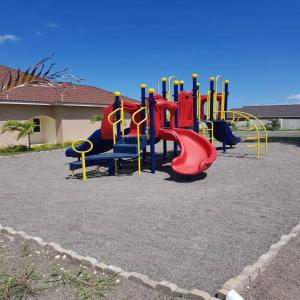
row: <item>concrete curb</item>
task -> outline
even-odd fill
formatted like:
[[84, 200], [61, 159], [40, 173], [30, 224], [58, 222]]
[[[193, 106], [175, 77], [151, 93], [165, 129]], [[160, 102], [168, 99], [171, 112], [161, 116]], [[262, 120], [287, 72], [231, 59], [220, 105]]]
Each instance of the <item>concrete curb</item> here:
[[146, 275], [135, 272], [127, 272], [116, 266], [112, 265], [107, 265], [103, 262], [99, 262], [94, 258], [87, 256], [83, 256], [72, 250], [68, 250], [63, 248], [58, 244], [54, 242], [47, 242], [42, 239], [43, 238], [30, 236], [25, 231], [16, 231], [10, 227], [3, 227], [0, 223], [0, 232], [8, 234], [20, 239], [24, 240], [29, 243], [32, 243], [41, 247], [55, 252], [63, 256], [64, 255], [73, 261], [78, 263], [109, 275], [119, 275], [119, 276], [133, 281], [144, 286], [145, 287], [160, 292], [173, 297], [180, 297], [184, 299], [203, 300], [211, 300], [215, 299], [211, 295], [204, 291], [196, 289], [189, 290], [180, 288], [175, 284], [164, 280], [159, 282], [151, 279]]
[[282, 235], [279, 241], [271, 245], [266, 253], [262, 254], [254, 264], [246, 266], [243, 270], [242, 273], [235, 277], [228, 280], [222, 287], [215, 296], [218, 300], [219, 299], [225, 300], [227, 295], [229, 291], [233, 289], [237, 292], [241, 294], [243, 293], [248, 285], [255, 280], [259, 280], [259, 277], [262, 273], [270, 264], [276, 257], [280, 251], [282, 251], [289, 241], [294, 238], [298, 235], [300, 235], [300, 223], [293, 228], [288, 235]]

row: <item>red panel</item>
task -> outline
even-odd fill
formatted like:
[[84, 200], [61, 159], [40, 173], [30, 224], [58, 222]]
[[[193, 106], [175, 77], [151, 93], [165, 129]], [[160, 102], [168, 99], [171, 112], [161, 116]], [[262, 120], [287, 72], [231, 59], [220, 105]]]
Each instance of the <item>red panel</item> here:
[[[109, 122], [108, 119], [108, 115], [114, 110], [113, 105], [111, 105], [103, 109], [103, 118], [101, 126], [101, 130], [102, 138], [105, 139], [111, 139], [113, 138], [112, 131], [112, 126]], [[126, 112], [130, 114], [131, 115], [140, 108], [140, 104], [131, 102], [123, 101], [124, 112]], [[136, 125], [132, 122], [131, 121], [130, 128], [132, 130], [131, 134], [136, 131]], [[140, 118], [140, 116], [138, 116], [138, 121]]]
[[178, 126], [182, 128], [183, 127], [192, 127], [193, 125], [193, 96], [192, 92], [181, 92], [179, 93], [178, 102]]

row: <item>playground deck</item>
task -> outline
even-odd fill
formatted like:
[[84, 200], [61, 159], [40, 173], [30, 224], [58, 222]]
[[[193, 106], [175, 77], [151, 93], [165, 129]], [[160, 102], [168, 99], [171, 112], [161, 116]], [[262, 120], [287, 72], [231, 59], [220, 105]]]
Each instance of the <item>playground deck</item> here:
[[200, 288], [213, 294], [228, 279], [238, 274], [247, 265], [252, 263], [284, 234], [299, 222], [300, 209], [299, 196], [299, 180], [300, 148], [294, 144], [270, 143], [270, 159], [255, 160], [254, 156], [246, 155], [245, 145], [239, 145], [225, 154], [221, 153], [216, 162], [207, 172], [189, 180], [178, 176], [173, 176], [169, 164], [159, 167], [156, 175], [152, 176], [146, 168], [140, 177], [134, 165], [131, 173], [115, 177], [103, 176], [93, 172], [89, 174], [86, 184], [75, 178], [67, 178], [68, 166], [64, 165], [67, 161], [62, 151], [58, 151], [13, 157], [0, 158], [1, 171], [0, 176], [1, 185], [0, 196], [1, 201], [0, 224], [13, 227], [41, 237], [46, 240], [59, 242], [63, 247], [73, 249], [83, 254], [95, 257], [101, 261], [119, 266], [128, 271], [137, 271], [148, 275], [157, 280], [166, 280], [176, 283], [179, 287]]

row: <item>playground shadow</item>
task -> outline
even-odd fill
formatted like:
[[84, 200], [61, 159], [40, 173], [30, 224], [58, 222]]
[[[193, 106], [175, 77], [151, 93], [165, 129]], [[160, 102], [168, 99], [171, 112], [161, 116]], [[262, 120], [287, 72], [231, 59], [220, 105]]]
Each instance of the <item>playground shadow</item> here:
[[[90, 170], [86, 172], [86, 177], [87, 179], [98, 178], [108, 177], [111, 176], [108, 171], [107, 168], [102, 168], [98, 171], [99, 170]], [[116, 175], [119, 176], [132, 176], [136, 170], [133, 168], [131, 168], [121, 167], [119, 171]], [[81, 171], [78, 173], [73, 174], [75, 175], [69, 175], [64, 179], [71, 180], [82, 180], [83, 177]]]
[[[237, 148], [234, 146], [226, 146], [226, 150], [230, 150], [231, 148], [231, 150]], [[219, 151], [223, 151], [223, 147], [221, 146], [219, 146], [215, 148], [217, 149], [215, 150]]]
[[170, 165], [163, 165], [158, 168], [159, 171], [167, 173], [169, 176], [169, 177], [164, 179], [164, 180], [169, 181], [171, 181], [179, 183], [186, 183], [191, 182], [200, 181], [206, 178], [207, 177], [207, 173], [205, 172], [203, 172], [197, 175], [191, 176], [182, 175], [174, 173], [172, 170]]
[[208, 175], [204, 172], [203, 172], [197, 175], [189, 176], [181, 175], [176, 173], [172, 171], [171, 165], [170, 165], [172, 160], [174, 157], [173, 151], [169, 151], [166, 156], [165, 158], [163, 154], [158, 154], [157, 157], [157, 161], [156, 170], [162, 172], [166, 173], [170, 176], [169, 177], [164, 179], [164, 180], [169, 181], [173, 181], [179, 183], [183, 183], [199, 181], [205, 179]]

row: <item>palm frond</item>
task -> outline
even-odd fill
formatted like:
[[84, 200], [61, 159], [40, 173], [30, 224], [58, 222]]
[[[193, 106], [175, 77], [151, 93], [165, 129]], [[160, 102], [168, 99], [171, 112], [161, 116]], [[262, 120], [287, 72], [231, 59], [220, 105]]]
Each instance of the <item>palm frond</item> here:
[[67, 84], [72, 85], [75, 83], [80, 83], [83, 79], [71, 73], [68, 68], [61, 71], [58, 71], [51, 73], [51, 71], [55, 63], [51, 63], [44, 73], [43, 72], [46, 63], [54, 57], [54, 53], [50, 56], [42, 59], [35, 64], [26, 69], [25, 72], [20, 72], [20, 68], [18, 71], [17, 76], [14, 77], [10, 69], [4, 77], [1, 83], [0, 88], [0, 93], [8, 92], [14, 89], [22, 87], [26, 85], [38, 86], [55, 88], [55, 89], [63, 91], [64, 87], [64, 83], [69, 83]]

